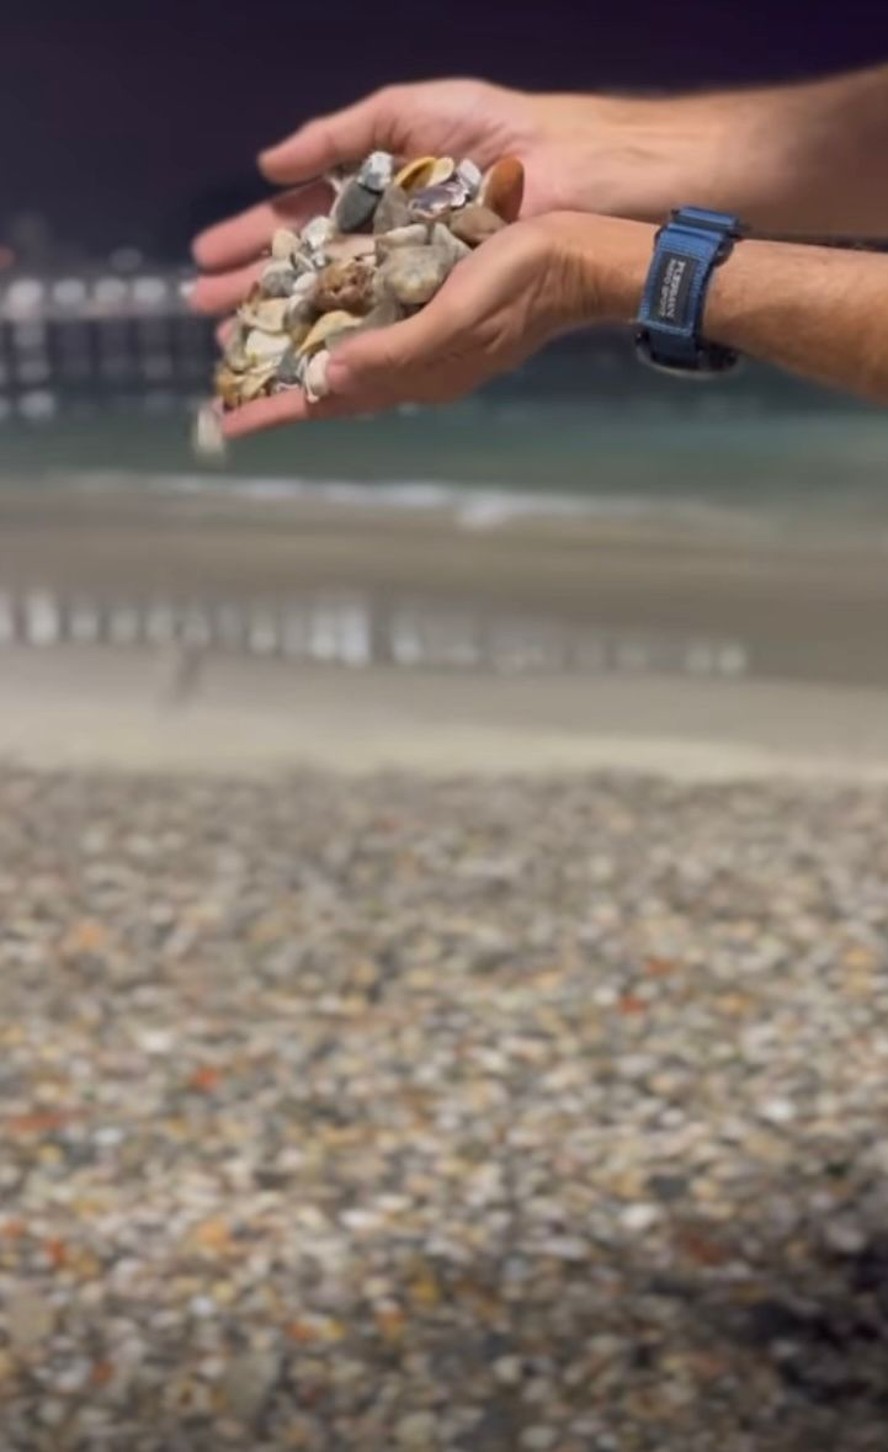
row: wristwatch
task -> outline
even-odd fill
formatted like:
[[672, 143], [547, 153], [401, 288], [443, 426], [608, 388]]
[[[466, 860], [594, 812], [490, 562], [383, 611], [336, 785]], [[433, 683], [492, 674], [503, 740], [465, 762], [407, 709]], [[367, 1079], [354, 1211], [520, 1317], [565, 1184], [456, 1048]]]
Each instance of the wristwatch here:
[[723, 374], [737, 366], [740, 356], [733, 350], [705, 341], [701, 332], [707, 291], [715, 268], [725, 261], [746, 231], [737, 216], [689, 207], [673, 211], [669, 222], [657, 232], [652, 264], [648, 276], [637, 321], [636, 344], [639, 355], [648, 365], [670, 373], [702, 379]]

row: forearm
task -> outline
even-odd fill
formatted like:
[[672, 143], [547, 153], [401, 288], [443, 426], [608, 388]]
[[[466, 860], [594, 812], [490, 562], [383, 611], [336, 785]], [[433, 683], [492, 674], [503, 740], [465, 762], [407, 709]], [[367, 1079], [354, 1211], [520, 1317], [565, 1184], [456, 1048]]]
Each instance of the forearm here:
[[[703, 331], [707, 339], [777, 365], [808, 378], [888, 405], [888, 255], [793, 244], [749, 240], [738, 243], [729, 259], [715, 271], [707, 297]], [[654, 228], [641, 224], [575, 216], [558, 224], [570, 235], [567, 287], [578, 319], [631, 323], [636, 317], [653, 250]]]
[[538, 99], [554, 130], [583, 140], [590, 210], [657, 221], [673, 206], [696, 205], [735, 212], [760, 231], [799, 236], [888, 236], [888, 66], [804, 84], [667, 98], [543, 97]]

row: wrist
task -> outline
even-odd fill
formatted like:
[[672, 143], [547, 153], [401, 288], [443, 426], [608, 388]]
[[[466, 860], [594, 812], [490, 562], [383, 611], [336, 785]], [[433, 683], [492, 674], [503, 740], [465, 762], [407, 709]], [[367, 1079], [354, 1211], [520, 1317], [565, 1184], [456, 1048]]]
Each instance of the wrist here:
[[564, 329], [593, 324], [631, 324], [637, 316], [651, 260], [656, 228], [649, 224], [581, 213], [563, 212], [541, 219], [540, 225], [546, 229], [549, 248], [556, 266], [557, 284]]

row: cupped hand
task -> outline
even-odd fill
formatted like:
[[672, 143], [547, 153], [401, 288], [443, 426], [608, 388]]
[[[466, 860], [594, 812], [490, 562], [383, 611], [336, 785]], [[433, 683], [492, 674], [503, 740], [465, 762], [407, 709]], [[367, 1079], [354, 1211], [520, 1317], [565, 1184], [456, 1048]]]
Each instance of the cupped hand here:
[[308, 419], [377, 412], [406, 403], [444, 403], [468, 394], [499, 374], [515, 368], [557, 334], [582, 321], [586, 303], [583, 275], [561, 237], [557, 218], [526, 221], [503, 230], [457, 266], [437, 296], [419, 312], [404, 322], [346, 339], [331, 353], [327, 373], [328, 396], [312, 404], [298, 388], [243, 406], [224, 416], [224, 429], [229, 438]]

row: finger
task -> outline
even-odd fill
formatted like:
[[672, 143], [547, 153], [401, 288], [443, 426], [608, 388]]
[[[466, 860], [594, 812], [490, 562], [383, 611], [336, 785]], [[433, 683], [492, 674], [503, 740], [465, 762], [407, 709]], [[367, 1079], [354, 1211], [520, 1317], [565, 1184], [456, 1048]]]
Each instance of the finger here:
[[310, 403], [301, 389], [295, 388], [282, 393], [242, 405], [222, 416], [223, 432], [227, 438], [234, 439], [275, 428], [300, 423], [352, 416], [360, 412], [373, 412], [382, 407], [383, 403], [361, 398], [359, 407], [354, 400], [329, 397]]
[[461, 311], [448, 304], [442, 291], [423, 311], [392, 327], [375, 329], [338, 345], [331, 358], [327, 374], [328, 387], [338, 400], [350, 400], [361, 407], [367, 398], [384, 399], [388, 405], [410, 401], [420, 396], [423, 380], [435, 367], [441, 365], [459, 351], [465, 334]]
[[229, 313], [237, 309], [248, 295], [263, 271], [263, 262], [252, 265], [217, 275], [205, 275], [198, 278], [193, 287], [188, 300], [190, 309], [198, 313], [212, 315]]
[[307, 181], [340, 164], [362, 160], [367, 153], [378, 148], [397, 150], [398, 103], [396, 95], [386, 88], [336, 113], [313, 119], [284, 141], [260, 153], [259, 167], [270, 181], [285, 185]]
[[209, 270], [227, 269], [252, 260], [268, 246], [275, 230], [280, 226], [299, 227], [314, 216], [329, 211], [332, 193], [329, 183], [317, 181], [312, 184], [253, 206], [240, 214], [206, 230], [195, 239], [192, 248], [194, 258], [200, 266]]
[[228, 342], [235, 326], [235, 319], [228, 317], [214, 330], [215, 341], [220, 348], [224, 349]]

